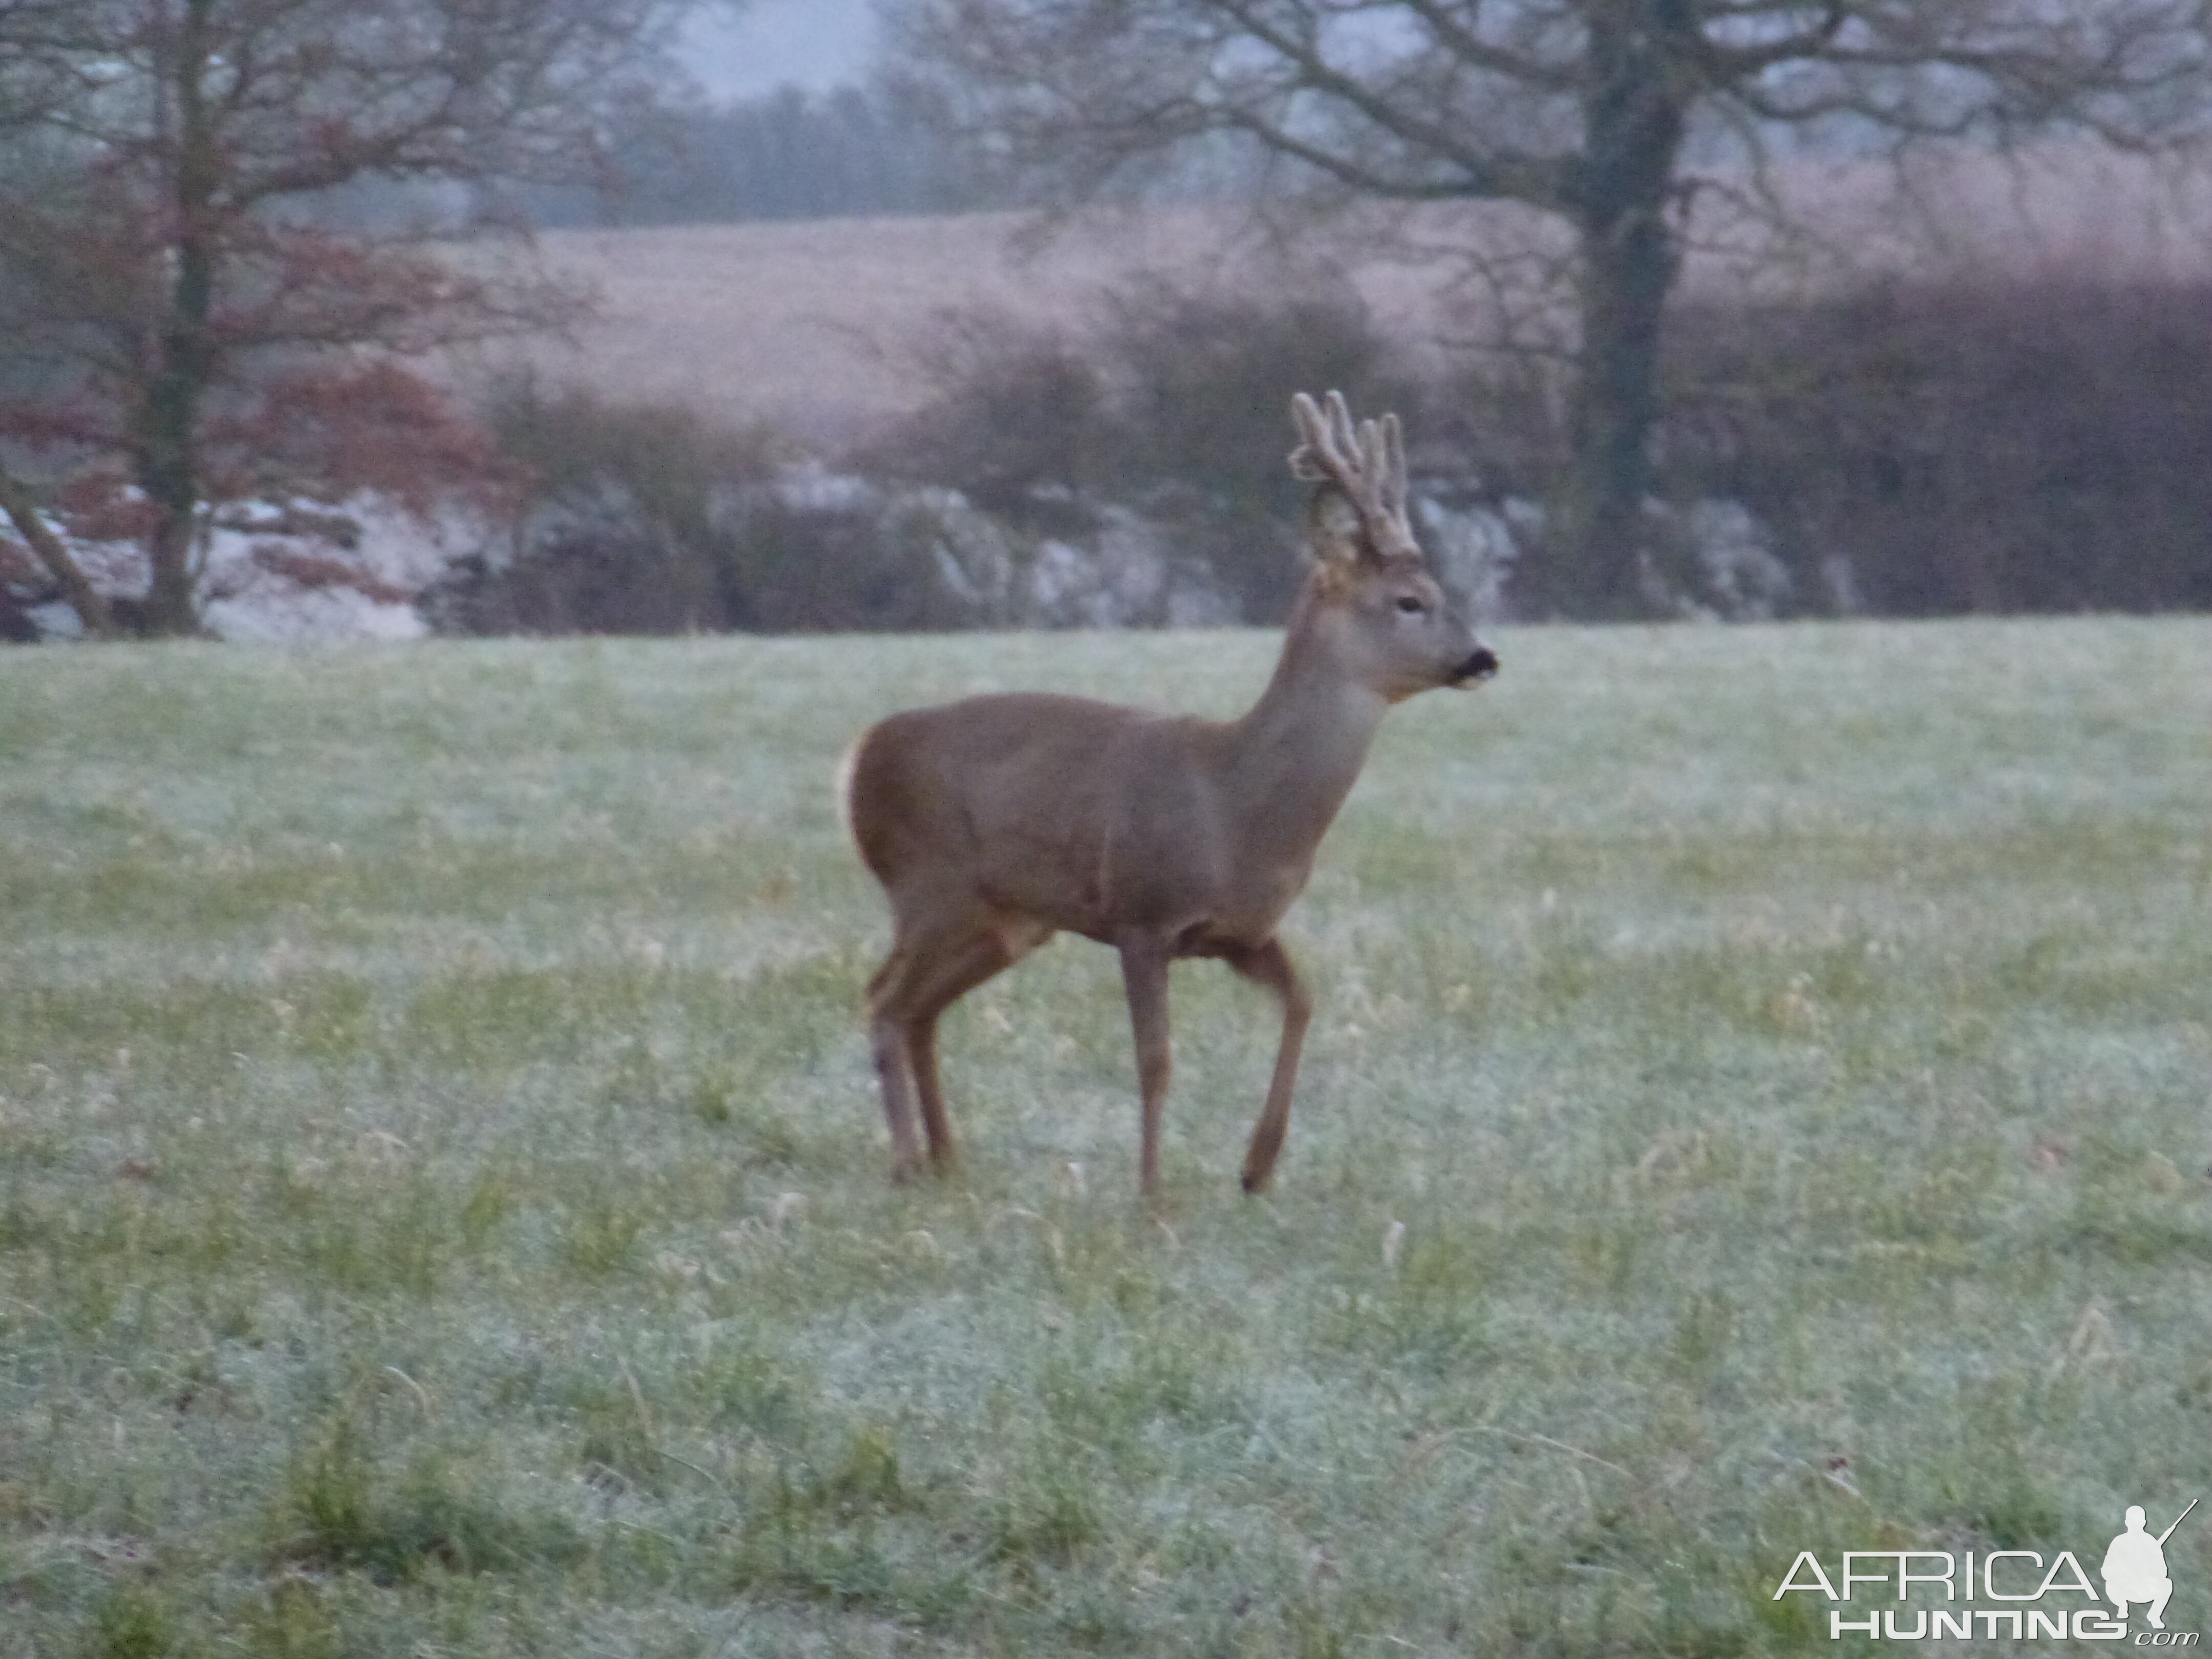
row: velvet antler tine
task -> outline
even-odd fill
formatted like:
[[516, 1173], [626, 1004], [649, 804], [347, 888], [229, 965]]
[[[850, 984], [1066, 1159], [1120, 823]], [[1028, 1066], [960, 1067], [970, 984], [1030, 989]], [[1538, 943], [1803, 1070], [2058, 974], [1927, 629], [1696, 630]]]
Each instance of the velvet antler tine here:
[[1332, 483], [1370, 520], [1393, 521], [1403, 531], [1408, 495], [1401, 429], [1395, 414], [1355, 422], [1341, 392], [1331, 390], [1320, 404], [1302, 392], [1292, 398], [1292, 416], [1304, 441], [1290, 455], [1292, 473], [1304, 481]]
[[1378, 424], [1373, 418], [1359, 422], [1358, 428], [1358, 452], [1360, 474], [1369, 493], [1370, 504], [1386, 507], [1385, 494], [1388, 485], [1383, 435]]
[[1348, 469], [1358, 452], [1354, 426], [1346, 401], [1340, 391], [1331, 390], [1326, 396], [1331, 446]]
[[1401, 517], [1409, 510], [1410, 492], [1401, 424], [1395, 411], [1381, 417], [1385, 453], [1382, 488], [1385, 508]]
[[1294, 476], [1305, 483], [1328, 482], [1332, 475], [1328, 465], [1328, 435], [1322, 410], [1310, 395], [1299, 391], [1291, 399], [1292, 419], [1303, 441], [1289, 454], [1289, 464]]

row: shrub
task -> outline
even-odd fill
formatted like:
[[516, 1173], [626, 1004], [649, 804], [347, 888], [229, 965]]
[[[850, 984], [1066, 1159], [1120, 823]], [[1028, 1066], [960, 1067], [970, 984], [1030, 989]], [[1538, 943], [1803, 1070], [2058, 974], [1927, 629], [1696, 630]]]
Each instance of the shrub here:
[[522, 376], [498, 384], [485, 402], [484, 416], [520, 483], [508, 545], [461, 562], [424, 602], [434, 625], [449, 632], [557, 634], [605, 632], [661, 634], [748, 626], [750, 605], [739, 548], [717, 515], [718, 497], [731, 483], [766, 472], [769, 449], [764, 435], [733, 432], [681, 405], [609, 401], [582, 387], [548, 393], [533, 377]]
[[499, 386], [487, 404], [487, 418], [521, 483], [507, 544], [460, 562], [423, 600], [431, 623], [444, 632], [474, 634], [762, 632], [942, 629], [1026, 618], [996, 617], [945, 580], [945, 516], [929, 491], [886, 492], [864, 481], [787, 465], [771, 433], [733, 429], [679, 404], [611, 402], [582, 387], [549, 392], [528, 377]]
[[[1294, 390], [1339, 387], [1362, 410], [1399, 408], [1415, 441], [1424, 531], [1456, 580], [1495, 589], [1521, 541], [1540, 543], [1540, 512], [1566, 452], [1556, 363], [1493, 354], [1417, 377], [1348, 283], [1323, 274], [1269, 287], [1179, 287], [1157, 277], [1100, 297], [1077, 323], [1050, 328], [982, 311], [945, 316], [915, 360], [932, 393], [922, 408], [860, 449], [849, 475], [783, 465], [766, 434], [734, 432], [681, 407], [621, 404], [515, 381], [492, 398], [489, 419], [526, 484], [511, 546], [462, 567], [430, 599], [434, 623], [478, 632], [906, 629], [1279, 618], [1297, 586], [1302, 491], [1285, 469], [1286, 402]], [[1658, 494], [1646, 519], [1645, 589], [1656, 610], [1745, 618], [1809, 611], [1888, 614], [2212, 607], [2212, 285], [2040, 280], [1893, 284], [1810, 299], [1693, 301], [1678, 313], [1668, 341], [1666, 413], [1655, 436]]]
[[1249, 619], [1280, 616], [1299, 580], [1296, 524], [1303, 494], [1286, 470], [1288, 401], [1296, 391], [1336, 387], [1363, 409], [1416, 403], [1419, 390], [1395, 369], [1389, 342], [1348, 281], [1325, 274], [1304, 276], [1262, 292], [1243, 286], [1181, 287], [1157, 276], [1101, 296], [1076, 329], [1030, 327], [988, 311], [948, 314], [917, 356], [935, 395], [871, 453], [868, 464], [891, 474], [946, 483], [1024, 528], [1086, 534], [1098, 526], [1083, 504], [1109, 498], [1133, 505], [1167, 532], [1180, 557], [1219, 579]]
[[1709, 304], [1686, 308], [1674, 328], [1663, 467], [1679, 488], [1741, 500], [1772, 528], [1802, 587], [1826, 587], [1832, 606], [1890, 614], [2203, 608], [2212, 600], [2212, 284], [2040, 279], [1881, 286], [1806, 304]]

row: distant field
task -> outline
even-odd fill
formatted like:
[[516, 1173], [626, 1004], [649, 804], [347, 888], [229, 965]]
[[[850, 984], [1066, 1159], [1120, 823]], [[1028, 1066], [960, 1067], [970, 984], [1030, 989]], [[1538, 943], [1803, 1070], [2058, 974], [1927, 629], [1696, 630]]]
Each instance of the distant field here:
[[576, 349], [545, 348], [537, 357], [550, 374], [588, 380], [625, 395], [692, 402], [742, 420], [769, 416], [805, 431], [842, 437], [856, 423], [910, 406], [921, 394], [906, 353], [944, 309], [990, 307], [1035, 321], [1077, 315], [1101, 288], [1139, 269], [1199, 276], [1218, 265], [1219, 239], [1198, 215], [1124, 218], [1115, 233], [1077, 234], [1041, 252], [1018, 249], [1011, 240], [1022, 222], [1012, 216], [925, 216], [552, 233], [542, 239], [548, 264], [594, 282], [603, 296], [603, 320], [580, 334]]
[[[1290, 251], [1257, 242], [1234, 216], [1178, 210], [1118, 214], [1071, 228], [1036, 251], [1013, 246], [1026, 221], [1007, 214], [550, 233], [542, 239], [547, 262], [599, 285], [604, 315], [571, 345], [542, 347], [534, 357], [553, 376], [590, 381], [617, 395], [688, 401], [740, 419], [775, 418], [803, 436], [838, 438], [920, 398], [909, 349], [944, 308], [988, 307], [1030, 320], [1079, 319], [1100, 291], [1144, 270], [1191, 282], [1259, 285], [1281, 281], [1286, 258], [1337, 266], [1353, 279], [1386, 331], [1415, 351], [1468, 327], [1442, 307], [1451, 264], [1425, 267], [1382, 246], [1373, 225], [1348, 222], [1300, 238]], [[2018, 276], [2024, 267], [2110, 273], [2203, 270], [2212, 211], [2203, 179], [2168, 179], [2137, 161], [2070, 155], [2021, 176], [1993, 164], [1916, 175], [1911, 198], [1900, 205], [1886, 169], [1797, 163], [1783, 174], [1786, 191], [1825, 240], [1792, 250], [1787, 270], [1826, 283], [1854, 271], [1940, 268]], [[1517, 245], [1530, 234], [1527, 216], [1478, 204], [1426, 208], [1413, 223], [1412, 241], [1426, 249]], [[1741, 280], [1729, 252], [1746, 242], [1718, 195], [1709, 195], [1694, 222], [1688, 283], [1711, 290]]]
[[[843, 437], [870, 421], [913, 407], [927, 390], [915, 372], [916, 353], [945, 312], [986, 310], [1031, 324], [1082, 325], [1102, 294], [1145, 274], [1188, 285], [1259, 286], [1283, 281], [1285, 252], [1255, 245], [1249, 227], [1227, 216], [1179, 210], [1111, 214], [1036, 240], [1034, 220], [1007, 213], [548, 233], [540, 241], [549, 265], [592, 282], [602, 297], [602, 314], [573, 344], [538, 348], [532, 359], [554, 377], [584, 380], [622, 395], [692, 402], [740, 420], [770, 417], [804, 436]], [[1342, 259], [1370, 303], [1400, 325], [1434, 326], [1438, 278], [1401, 258], [1352, 252], [1316, 239], [1298, 252], [1303, 260]]]
[[[314, 654], [189, 645], [0, 653], [0, 1656], [420, 1656], [1738, 1654], [1833, 1651], [1817, 1596], [1771, 1597], [1799, 1549], [2074, 1550], [2092, 1570], [2131, 1502], [2163, 1522], [2211, 1486], [2212, 621], [1522, 630], [1491, 689], [1419, 699], [1395, 715], [1288, 930], [1322, 1003], [1277, 1192], [1241, 1198], [1235, 1170], [1273, 1052], [1269, 1011], [1211, 963], [1179, 968], [1163, 1212], [1137, 1204], [1133, 1063], [1111, 957], [1062, 941], [947, 1020], [947, 1074], [969, 1161], [958, 1180], [896, 1191], [856, 1012], [885, 918], [831, 817], [830, 771], [851, 733], [888, 708], [991, 685], [1039, 685], [1230, 713], [1257, 690], [1275, 647], [1265, 634], [450, 644]], [[2168, 1544], [2176, 1631], [2212, 1625], [2212, 1528], [2201, 1510]]]

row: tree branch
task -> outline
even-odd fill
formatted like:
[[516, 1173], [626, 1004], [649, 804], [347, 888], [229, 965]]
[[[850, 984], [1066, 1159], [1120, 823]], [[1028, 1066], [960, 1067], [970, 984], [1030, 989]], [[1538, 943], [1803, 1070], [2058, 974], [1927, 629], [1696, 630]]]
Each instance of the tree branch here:
[[55, 580], [89, 636], [111, 637], [115, 632], [112, 613], [106, 599], [92, 586], [63, 541], [45, 524], [27, 488], [0, 466], [0, 507], [22, 538]]
[[[1444, 125], [1391, 102], [1372, 86], [1328, 62], [1316, 41], [1301, 41], [1260, 17], [1249, 0], [1210, 0], [1212, 9], [1232, 21], [1252, 40], [1271, 50], [1294, 73], [1297, 85], [1321, 94], [1358, 113], [1378, 130], [1456, 168], [1462, 181], [1455, 191], [1423, 190], [1420, 194], [1504, 198], [1554, 208], [1564, 199], [1565, 183], [1558, 161], [1496, 147], [1487, 149], [1470, 146]], [[1332, 155], [1323, 169], [1339, 176], [1358, 165], [1341, 155]], [[1297, 140], [1307, 161], [1322, 152], [1312, 140]], [[1240, 120], [1238, 124], [1259, 137], [1259, 125]]]
[[[1692, 49], [1694, 59], [1712, 81], [1724, 84], [1757, 75], [1782, 64], [1820, 54], [1832, 46], [1850, 15], [1849, 0], [1827, 0], [1821, 20], [1807, 29], [1755, 45], [1733, 47], [1716, 42], [1701, 28], [1692, 29], [1696, 38]], [[1731, 8], [1733, 15], [1750, 15]]]
[[1406, 8], [1430, 28], [1434, 38], [1460, 62], [1521, 84], [1557, 92], [1571, 92], [1580, 85], [1580, 78], [1573, 71], [1533, 58], [1483, 40], [1437, 0], [1401, 0]]

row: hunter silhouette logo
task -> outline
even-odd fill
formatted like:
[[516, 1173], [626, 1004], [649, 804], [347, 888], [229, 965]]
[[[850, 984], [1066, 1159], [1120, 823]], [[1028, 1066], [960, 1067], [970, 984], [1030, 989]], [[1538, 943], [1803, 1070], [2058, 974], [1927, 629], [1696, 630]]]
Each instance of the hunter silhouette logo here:
[[2163, 1545], [2199, 1500], [2194, 1499], [2166, 1530], [2154, 1537], [2145, 1530], [2145, 1513], [2141, 1506], [2130, 1506], [2124, 1516], [2125, 1530], [2112, 1540], [2100, 1569], [2108, 1599], [2115, 1605], [2119, 1619], [2127, 1619], [2130, 1602], [2148, 1603], [2148, 1622], [2154, 1631], [2164, 1631], [2163, 1613], [2173, 1590], [2163, 1555]]
[[[2174, 1589], [2163, 1547], [2201, 1500], [2193, 1498], [2161, 1533], [2150, 1534], [2142, 1506], [2130, 1506], [2124, 1514], [2124, 1529], [2112, 1540], [2100, 1563], [2101, 1595], [2075, 1553], [2062, 1550], [2048, 1560], [2039, 1550], [2000, 1549], [1981, 1553], [1924, 1550], [1847, 1551], [1834, 1577], [1811, 1551], [1801, 1552], [1772, 1595], [1776, 1601], [1793, 1592], [1813, 1592], [1832, 1603], [1827, 1620], [1830, 1640], [1856, 1635], [1893, 1641], [1932, 1639], [2124, 1641], [2142, 1647], [2196, 1647], [2200, 1632], [2167, 1631], [2164, 1617]], [[2130, 1632], [2130, 1614], [2142, 1607], [2148, 1628]]]

